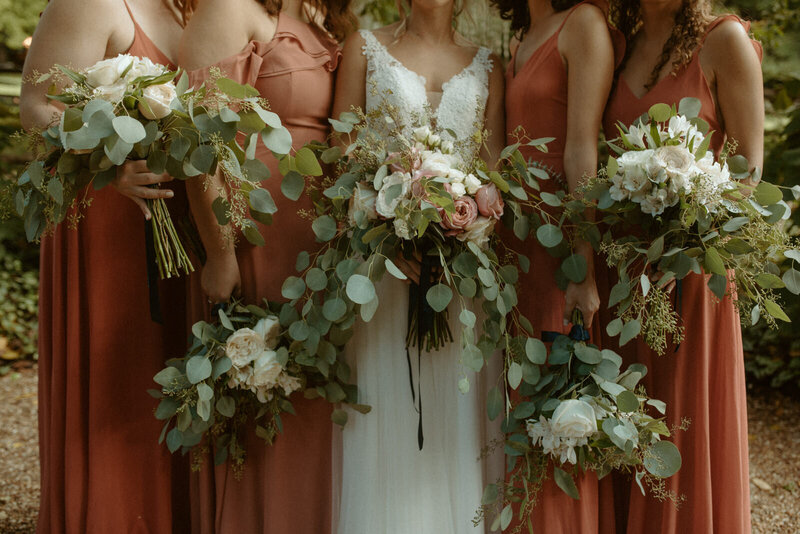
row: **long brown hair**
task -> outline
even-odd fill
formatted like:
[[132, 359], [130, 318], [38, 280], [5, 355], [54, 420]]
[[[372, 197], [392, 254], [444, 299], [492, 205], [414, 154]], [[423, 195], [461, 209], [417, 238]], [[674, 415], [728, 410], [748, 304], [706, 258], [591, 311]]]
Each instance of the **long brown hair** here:
[[[529, 7], [527, 0], [491, 0], [491, 4], [497, 8], [502, 19], [507, 20], [511, 22], [511, 31], [517, 38], [521, 38], [528, 30], [531, 23]], [[552, 7], [556, 12], [560, 12], [570, 8], [578, 4], [582, 0], [551, 0], [550, 3]]]
[[[350, 8], [351, 0], [306, 0], [305, 3], [315, 12], [324, 13], [322, 28], [338, 41], [343, 41], [358, 25], [357, 19]], [[184, 25], [196, 7], [198, 0], [172, 0], [174, 5], [183, 16]], [[282, 10], [282, 0], [255, 0], [264, 7], [269, 14], [275, 16]]]
[[[650, 77], [645, 87], [648, 91], [655, 85], [664, 66], [674, 57], [670, 73], [674, 75], [691, 61], [695, 50], [702, 40], [708, 26], [712, 19], [710, 0], [683, 0], [681, 7], [676, 14], [671, 34], [663, 46], [661, 56], [651, 72]], [[631, 51], [635, 45], [635, 39], [642, 25], [640, 0], [619, 0], [611, 2], [610, 11], [611, 22], [624, 36], [628, 44], [624, 58], [616, 72], [623, 70]]]

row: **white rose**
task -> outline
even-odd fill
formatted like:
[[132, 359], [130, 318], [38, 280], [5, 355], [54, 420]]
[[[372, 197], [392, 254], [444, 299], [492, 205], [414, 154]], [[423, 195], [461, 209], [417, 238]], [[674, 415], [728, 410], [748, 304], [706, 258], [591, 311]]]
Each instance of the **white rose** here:
[[[384, 179], [381, 189], [378, 191], [375, 206], [377, 213], [384, 218], [394, 218], [396, 209], [400, 202], [409, 194], [411, 187], [411, 178], [409, 174], [400, 172], [395, 172]], [[399, 185], [399, 195], [397, 189]]]
[[455, 168], [451, 168], [449, 172], [447, 177], [451, 179], [451, 181], [455, 182], [464, 183], [466, 179], [466, 174], [460, 170]]
[[425, 143], [428, 139], [432, 132], [428, 126], [423, 126], [414, 129], [412, 133], [413, 138], [421, 143]]
[[481, 187], [482, 183], [477, 177], [472, 174], [468, 174], [465, 179], [464, 183], [466, 187], [466, 191], [471, 195], [475, 195], [480, 187]]
[[479, 216], [473, 222], [464, 229], [464, 231], [457, 235], [457, 239], [461, 241], [468, 241], [472, 242], [480, 248], [484, 248], [488, 245], [489, 239], [493, 232], [496, 219]]
[[262, 335], [249, 328], [242, 328], [233, 333], [227, 340], [225, 352], [232, 362], [234, 367], [242, 368], [248, 365], [258, 357], [266, 348], [266, 344]]
[[655, 167], [663, 168], [669, 178], [679, 177], [688, 180], [690, 176], [695, 173], [695, 159], [692, 153], [686, 147], [669, 145], [659, 147], [654, 151], [653, 158], [653, 162]]
[[464, 196], [467, 192], [464, 184], [459, 182], [451, 183], [451, 192], [454, 199]]
[[378, 215], [376, 208], [377, 192], [370, 186], [358, 182], [349, 203], [348, 219], [351, 225], [355, 227], [355, 220], [354, 216], [356, 212], [361, 211], [365, 212], [367, 219], [372, 220], [376, 219]]
[[93, 97], [108, 101], [114, 104], [121, 102], [125, 95], [127, 90], [127, 84], [123, 81], [119, 81], [111, 85], [97, 87], [93, 91]]
[[448, 177], [453, 169], [453, 161], [450, 155], [435, 151], [424, 151], [422, 154], [422, 161], [419, 169], [425, 176], [444, 177]]
[[114, 84], [120, 77], [115, 66], [107, 61], [102, 61], [86, 70], [86, 81], [88, 85], [94, 88], [97, 88]]
[[156, 120], [165, 118], [171, 113], [170, 104], [177, 96], [175, 86], [171, 83], [165, 83], [167, 84], [153, 85], [144, 88], [142, 92], [142, 97], [138, 104], [138, 108], [143, 116], [150, 120]]
[[428, 143], [432, 146], [436, 147], [440, 145], [442, 140], [440, 136], [436, 134], [431, 133], [428, 137]]
[[256, 332], [262, 336], [265, 342], [267, 348], [272, 349], [276, 346], [279, 340], [280, 329], [281, 329], [278, 317], [271, 315], [267, 317], [260, 319], [253, 329]]
[[128, 83], [133, 82], [136, 78], [145, 77], [159, 76], [167, 71], [166, 67], [153, 62], [148, 58], [137, 58], [133, 65], [126, 74], [125, 78]]
[[589, 436], [597, 431], [597, 423], [594, 411], [591, 405], [583, 401], [575, 399], [569, 399], [561, 402], [553, 414], [550, 423], [553, 434], [561, 438], [584, 438]]
[[407, 240], [412, 239], [410, 226], [406, 220], [398, 218], [395, 218], [393, 222], [394, 230], [396, 235], [402, 239]]
[[276, 384], [277, 379], [283, 369], [277, 359], [277, 352], [270, 350], [264, 350], [255, 361], [254, 369], [252, 374], [251, 381], [249, 385], [253, 388], [264, 388], [269, 389], [273, 388]]
[[640, 151], [630, 151], [623, 154], [617, 160], [619, 167], [618, 173], [622, 177], [619, 185], [631, 199], [638, 202], [649, 189], [651, 185], [647, 170], [647, 166], [651, 159], [653, 151], [648, 149]]
[[451, 154], [454, 150], [454, 145], [452, 141], [448, 140], [443, 140], [440, 147], [444, 153]]

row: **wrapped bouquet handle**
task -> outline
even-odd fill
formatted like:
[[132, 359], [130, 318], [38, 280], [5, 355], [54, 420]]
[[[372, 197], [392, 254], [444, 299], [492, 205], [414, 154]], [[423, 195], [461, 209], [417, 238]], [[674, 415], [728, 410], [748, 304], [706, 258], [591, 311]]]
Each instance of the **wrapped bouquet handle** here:
[[[572, 312], [572, 327], [568, 335], [569, 338], [578, 341], [589, 341], [590, 337], [589, 331], [585, 328], [583, 314], [579, 309], [575, 308]], [[555, 339], [563, 334], [559, 332], [551, 331], [542, 331], [542, 341], [547, 342], [553, 342]]]

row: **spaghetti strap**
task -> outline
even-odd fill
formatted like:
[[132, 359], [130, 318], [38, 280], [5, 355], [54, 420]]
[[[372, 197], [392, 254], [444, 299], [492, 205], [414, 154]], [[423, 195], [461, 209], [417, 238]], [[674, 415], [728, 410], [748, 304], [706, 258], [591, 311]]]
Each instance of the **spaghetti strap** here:
[[123, 0], [123, 2], [130, 17], [134, 25], [138, 28], [139, 26], [128, 4], [127, 0]]

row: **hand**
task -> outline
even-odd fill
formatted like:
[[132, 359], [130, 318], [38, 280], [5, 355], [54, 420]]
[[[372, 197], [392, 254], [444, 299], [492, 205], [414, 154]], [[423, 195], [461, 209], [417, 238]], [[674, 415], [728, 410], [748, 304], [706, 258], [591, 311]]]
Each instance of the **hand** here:
[[[673, 275], [673, 278], [662, 288], [667, 294], [671, 293], [676, 286], [676, 280]], [[658, 271], [649, 275], [650, 281], [654, 284], [658, 283], [663, 277], [664, 273], [663, 272]]]
[[400, 255], [399, 255], [392, 261], [408, 278], [408, 280], [418, 285], [421, 271], [421, 257], [416, 252], [413, 259], [407, 259]]
[[579, 283], [570, 282], [567, 288], [566, 295], [566, 305], [564, 311], [564, 324], [570, 324], [573, 310], [577, 309], [582, 313], [584, 320], [584, 327], [589, 329], [592, 323], [594, 316], [599, 309], [600, 304], [600, 300], [596, 284], [594, 277], [590, 273], [583, 282]]
[[168, 182], [173, 179], [170, 175], [165, 173], [160, 175], [154, 174], [149, 171], [145, 160], [128, 161], [117, 169], [117, 176], [111, 183], [119, 193], [131, 199], [141, 210], [146, 220], [150, 220], [152, 216], [145, 199], [171, 198], [175, 195], [172, 190], [148, 187], [150, 185]]
[[203, 291], [212, 303], [228, 302], [232, 296], [240, 294], [241, 284], [241, 276], [235, 254], [232, 251], [222, 256], [209, 256], [205, 265], [203, 266], [201, 276], [201, 286]]

